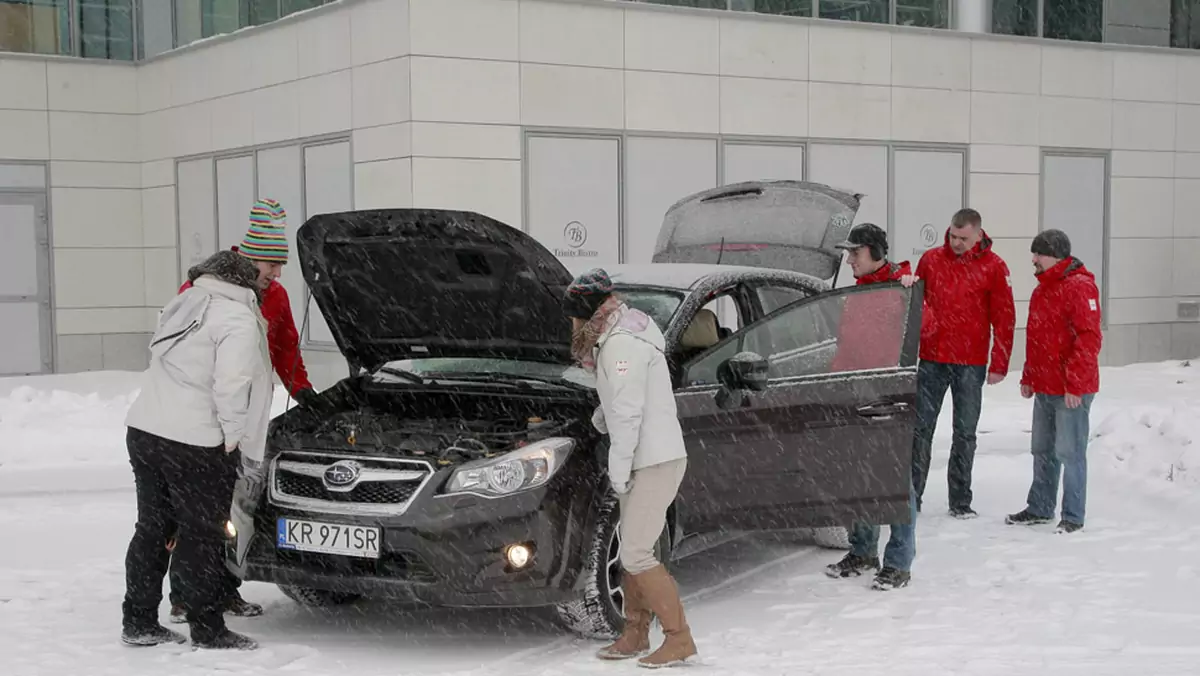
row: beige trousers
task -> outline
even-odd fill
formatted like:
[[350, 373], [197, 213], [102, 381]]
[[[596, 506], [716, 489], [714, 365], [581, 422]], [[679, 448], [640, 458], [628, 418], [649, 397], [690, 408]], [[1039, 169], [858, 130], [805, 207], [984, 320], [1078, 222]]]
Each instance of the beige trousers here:
[[676, 496], [686, 470], [687, 460], [684, 458], [636, 470], [632, 473], [631, 488], [628, 493], [618, 496], [621, 511], [620, 534], [622, 539], [620, 558], [624, 571], [630, 574], [640, 574], [653, 568], [660, 563], [654, 555], [654, 547], [666, 524], [666, 513]]

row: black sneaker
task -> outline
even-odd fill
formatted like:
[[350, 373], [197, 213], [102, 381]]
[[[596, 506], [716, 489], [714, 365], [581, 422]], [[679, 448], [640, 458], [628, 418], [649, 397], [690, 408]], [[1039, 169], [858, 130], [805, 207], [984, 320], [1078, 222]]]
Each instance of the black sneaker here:
[[887, 591], [897, 589], [908, 586], [911, 579], [910, 572], [902, 571], [889, 567], [884, 567], [875, 578], [872, 584], [872, 589], [880, 591]]
[[225, 614], [241, 617], [256, 617], [262, 615], [264, 610], [261, 605], [249, 602], [243, 599], [236, 591], [226, 607]]
[[1077, 532], [1083, 528], [1083, 524], [1074, 523], [1063, 519], [1057, 526], [1056, 533], [1061, 534], [1067, 534]]
[[1024, 525], [1028, 526], [1039, 525], [1050, 523], [1053, 519], [1046, 517], [1042, 517], [1032, 513], [1027, 508], [1017, 513], [1005, 516], [1005, 523], [1009, 525]]
[[966, 507], [954, 507], [950, 508], [949, 513], [951, 517], [962, 520], [967, 520], [977, 518], [978, 516], [977, 512], [968, 506]]
[[258, 648], [257, 642], [248, 637], [226, 629], [220, 634], [210, 640], [204, 641], [193, 641], [193, 647], [197, 649], [206, 650], [240, 650], [245, 651], [254, 650]]
[[186, 610], [180, 605], [173, 605], [170, 613], [169, 620], [172, 624], [187, 624]]
[[878, 570], [880, 566], [879, 557], [861, 557], [850, 553], [838, 562], [830, 565], [825, 568], [826, 575], [831, 578], [844, 578], [861, 576], [865, 572]]
[[182, 635], [156, 623], [152, 626], [141, 628], [124, 628], [121, 635], [121, 642], [128, 646], [141, 647], [147, 647], [165, 644], [184, 644], [188, 640]]

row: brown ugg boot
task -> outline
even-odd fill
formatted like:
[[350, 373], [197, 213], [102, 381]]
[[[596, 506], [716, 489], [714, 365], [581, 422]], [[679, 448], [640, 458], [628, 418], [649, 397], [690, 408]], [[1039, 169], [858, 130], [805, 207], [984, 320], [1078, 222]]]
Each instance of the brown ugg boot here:
[[644, 603], [658, 618], [665, 637], [664, 643], [652, 654], [639, 660], [638, 665], [645, 668], [659, 668], [683, 665], [698, 654], [686, 619], [676, 583], [661, 564], [650, 570], [638, 575], [636, 583]]
[[650, 651], [649, 630], [651, 615], [639, 593], [636, 577], [625, 573], [623, 579], [625, 624], [621, 636], [613, 643], [597, 652], [597, 656], [603, 660], [624, 660], [639, 657]]

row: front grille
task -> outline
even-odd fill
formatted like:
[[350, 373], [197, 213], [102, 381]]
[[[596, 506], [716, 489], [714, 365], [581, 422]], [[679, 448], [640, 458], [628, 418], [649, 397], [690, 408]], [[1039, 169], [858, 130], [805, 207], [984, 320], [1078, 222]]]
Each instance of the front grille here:
[[[271, 498], [275, 504], [314, 511], [326, 511], [336, 513], [391, 515], [403, 513], [409, 504], [433, 475], [433, 468], [423, 461], [400, 459], [349, 456], [302, 452], [284, 452], [273, 460], [271, 468]], [[336, 486], [328, 484], [324, 473], [331, 465], [352, 461], [358, 468], [358, 477], [347, 485]]]

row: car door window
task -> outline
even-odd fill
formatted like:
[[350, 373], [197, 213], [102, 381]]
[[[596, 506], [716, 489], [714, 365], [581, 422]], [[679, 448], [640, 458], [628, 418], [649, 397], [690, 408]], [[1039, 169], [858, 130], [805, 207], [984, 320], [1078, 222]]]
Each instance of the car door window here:
[[807, 296], [804, 291], [792, 287], [774, 286], [762, 286], [756, 289], [764, 317], [781, 308], [803, 299]]
[[829, 373], [894, 367], [899, 365], [908, 325], [911, 291], [895, 284], [866, 287], [854, 287], [824, 294], [792, 304], [775, 315], [763, 319], [730, 337], [685, 367], [682, 383], [692, 386], [717, 384], [717, 369], [724, 361], [741, 352], [753, 352], [767, 358], [771, 380]]

